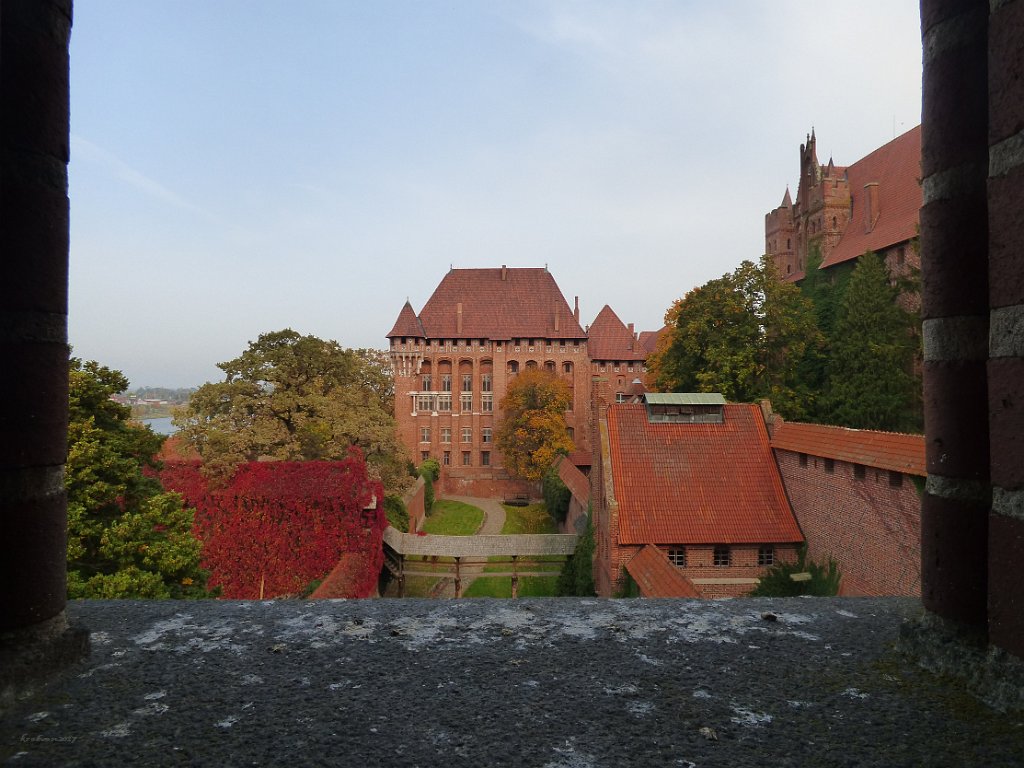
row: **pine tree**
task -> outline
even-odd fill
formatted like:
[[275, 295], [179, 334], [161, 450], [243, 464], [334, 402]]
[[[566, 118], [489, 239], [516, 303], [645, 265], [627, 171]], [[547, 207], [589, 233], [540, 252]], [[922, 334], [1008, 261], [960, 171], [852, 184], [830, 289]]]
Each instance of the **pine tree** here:
[[897, 303], [897, 288], [890, 284], [887, 271], [877, 255], [869, 251], [859, 259], [838, 309], [828, 368], [829, 390], [827, 396], [829, 420], [833, 423], [856, 428], [897, 431], [914, 429], [914, 378], [912, 374], [914, 343], [911, 333], [912, 319]]

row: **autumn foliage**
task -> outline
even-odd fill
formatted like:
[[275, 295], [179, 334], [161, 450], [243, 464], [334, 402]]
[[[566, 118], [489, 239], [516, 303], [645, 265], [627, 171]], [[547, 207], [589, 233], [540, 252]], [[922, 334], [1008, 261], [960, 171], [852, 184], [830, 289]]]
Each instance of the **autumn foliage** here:
[[311, 581], [322, 579], [337, 566], [344, 553], [359, 553], [362, 557], [345, 559], [358, 566], [359, 573], [348, 574], [346, 581], [352, 597], [365, 597], [373, 593], [382, 563], [381, 538], [386, 525], [381, 484], [368, 478], [362, 455], [355, 451], [342, 461], [253, 462], [240, 465], [226, 485], [210, 490], [197, 462], [167, 462], [159, 478], [167, 488], [182, 494], [187, 505], [196, 507], [195, 531], [202, 543], [202, 564], [210, 573], [209, 586], [220, 586], [224, 598], [251, 599], [265, 597], [300, 593]]
[[506, 467], [517, 476], [532, 481], [540, 480], [557, 456], [571, 452], [574, 446], [566, 425], [565, 414], [572, 404], [572, 393], [567, 383], [550, 372], [534, 369], [527, 369], [512, 380], [500, 405], [504, 417], [497, 427], [496, 444], [502, 453]]

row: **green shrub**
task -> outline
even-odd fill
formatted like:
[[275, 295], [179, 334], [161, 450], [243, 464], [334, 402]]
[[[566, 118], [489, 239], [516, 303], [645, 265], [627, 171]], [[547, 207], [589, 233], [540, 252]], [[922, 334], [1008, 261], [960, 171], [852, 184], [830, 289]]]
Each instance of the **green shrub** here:
[[571, 495], [570, 491], [559, 476], [556, 465], [552, 465], [545, 473], [542, 479], [542, 491], [544, 502], [549, 514], [560, 522], [564, 522], [567, 516]]
[[[834, 560], [830, 559], [826, 564], [817, 564], [807, 559], [807, 549], [805, 545], [800, 548], [797, 561], [793, 563], [779, 563], [769, 568], [755, 589], [750, 592], [750, 596], [777, 597], [785, 597], [806, 595], [817, 596], [835, 596], [838, 592], [841, 576]], [[790, 576], [797, 573], [810, 573], [810, 580], [794, 581]]]
[[590, 511], [588, 509], [587, 525], [585, 531], [579, 538], [573, 555], [568, 558], [558, 578], [557, 591], [558, 596], [592, 596], [596, 595], [593, 577], [593, 559], [595, 547], [595, 541]]
[[419, 471], [420, 475], [431, 480], [436, 482], [440, 477], [440, 463], [435, 459], [427, 459], [422, 462]]
[[401, 498], [394, 494], [390, 494], [384, 497], [384, 506], [386, 518], [389, 524], [401, 532], [408, 532], [409, 522], [409, 517], [407, 509]]

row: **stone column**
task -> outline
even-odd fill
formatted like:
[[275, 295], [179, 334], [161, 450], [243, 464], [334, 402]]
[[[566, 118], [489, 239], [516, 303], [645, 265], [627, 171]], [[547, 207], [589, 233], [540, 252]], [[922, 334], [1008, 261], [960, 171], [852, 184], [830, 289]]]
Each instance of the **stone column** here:
[[1024, 220], [1020, 217], [1024, 206], [1024, 85], [1024, 52], [1021, 47], [1021, 31], [1024, 27], [1024, 1], [993, 0], [989, 27], [988, 118], [989, 136], [988, 224], [990, 235], [989, 275], [990, 321], [990, 358], [988, 364], [988, 398], [993, 502], [989, 522], [989, 633], [992, 642], [1024, 658], [1024, 460]]
[[32, 627], [62, 615], [66, 600], [66, 496], [63, 479], [68, 414], [67, 311], [68, 227], [67, 165], [69, 158], [69, 41], [71, 25], [71, 0], [4, 0], [0, 14], [0, 163], [0, 254], [0, 356], [4, 370], [0, 383], [0, 633]]
[[923, 76], [922, 156], [923, 204], [920, 217], [922, 256], [922, 310], [924, 341], [924, 399], [928, 479], [922, 502], [922, 600], [928, 611], [983, 633], [986, 625], [988, 520], [990, 504], [987, 363], [988, 356], [989, 294], [986, 180], [988, 175], [987, 108], [987, 44], [988, 0], [922, 0]]

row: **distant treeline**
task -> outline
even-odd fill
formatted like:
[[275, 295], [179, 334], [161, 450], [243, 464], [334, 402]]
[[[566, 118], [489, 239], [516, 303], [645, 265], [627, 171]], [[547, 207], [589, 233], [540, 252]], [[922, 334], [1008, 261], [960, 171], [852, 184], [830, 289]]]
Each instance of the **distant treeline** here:
[[196, 387], [185, 388], [141, 387], [128, 392], [129, 395], [134, 395], [141, 400], [149, 399], [166, 400], [169, 404], [179, 405], [186, 404], [189, 400], [192, 393], [196, 391]]

